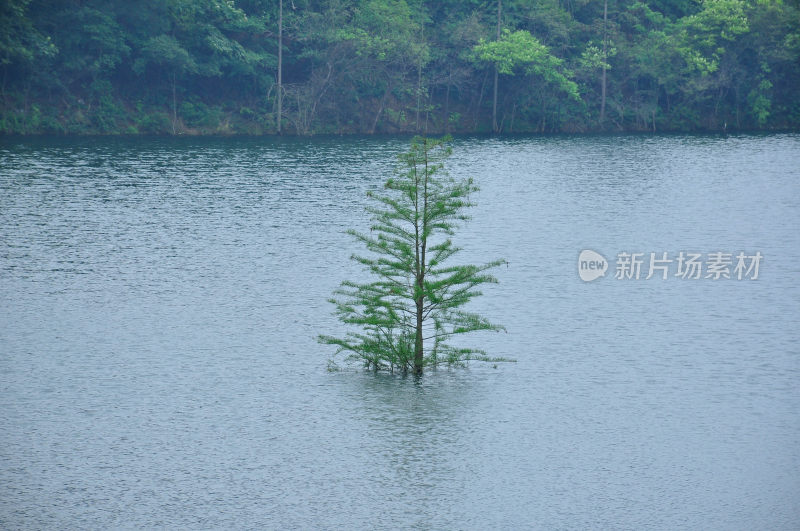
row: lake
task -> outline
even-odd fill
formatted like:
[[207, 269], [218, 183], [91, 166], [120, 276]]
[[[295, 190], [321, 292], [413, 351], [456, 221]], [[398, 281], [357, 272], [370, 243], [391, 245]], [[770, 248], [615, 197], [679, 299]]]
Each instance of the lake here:
[[[345, 365], [330, 373], [331, 348], [316, 342], [317, 333], [342, 333], [327, 299], [342, 280], [365, 278], [348, 256], [360, 249], [344, 231], [368, 228], [366, 192], [380, 189], [408, 142], [402, 138], [226, 139], [0, 139], [0, 527], [7, 529], [212, 528], [305, 529], [799, 529], [800, 520], [800, 134], [728, 136], [618, 136], [458, 138], [448, 167], [455, 178], [474, 177], [481, 188], [470, 222], [456, 236], [462, 263], [507, 259], [472, 309], [506, 326], [507, 333], [474, 334], [469, 343], [517, 362], [428, 371], [420, 381]], [[713, 253], [730, 254], [729, 279], [677, 277], [679, 253], [699, 253], [708, 268]], [[609, 261], [605, 276], [586, 283], [578, 275], [580, 251], [592, 249]], [[616, 275], [624, 254], [642, 253], [641, 278]], [[671, 260], [665, 280], [659, 270], [648, 280], [650, 255]], [[738, 254], [763, 257], [756, 270], [735, 270]]]

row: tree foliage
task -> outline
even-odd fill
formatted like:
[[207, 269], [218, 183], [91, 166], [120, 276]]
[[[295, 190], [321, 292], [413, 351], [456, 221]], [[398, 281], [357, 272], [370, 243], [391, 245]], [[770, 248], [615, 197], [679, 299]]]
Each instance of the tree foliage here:
[[275, 133], [277, 95], [282, 94], [282, 123], [293, 133], [487, 132], [492, 130], [494, 68], [500, 73], [496, 118], [501, 132], [518, 131], [671, 130], [784, 129], [800, 127], [800, 6], [793, 0], [619, 0], [575, 2], [503, 0], [498, 38], [498, 0], [293, 0], [283, 4], [282, 86], [277, 87], [277, 0], [6, 0], [0, 8], [0, 132], [33, 133]]
[[25, 15], [30, 0], [6, 0], [0, 7], [0, 64], [4, 67], [11, 64], [26, 65], [40, 58], [54, 55], [58, 51], [49, 37], [44, 35], [35, 28], [30, 18]]
[[443, 162], [451, 152], [447, 138], [438, 140], [416, 137], [411, 143], [410, 151], [400, 156], [403, 172], [386, 182], [386, 194], [370, 194], [377, 205], [368, 209], [374, 218], [369, 233], [349, 232], [369, 253], [351, 257], [368, 271], [373, 280], [363, 283], [345, 281], [331, 301], [341, 322], [355, 329], [342, 338], [321, 335], [321, 342], [337, 346], [338, 350], [376, 370], [385, 369], [421, 374], [425, 366], [460, 364], [470, 360], [503, 361], [488, 356], [482, 350], [453, 344], [452, 340], [464, 334], [482, 330], [498, 331], [504, 328], [464, 308], [470, 301], [481, 294], [480, 286], [498, 281], [488, 271], [503, 262], [497, 261], [478, 266], [453, 264], [451, 260], [460, 250], [451, 239], [458, 225], [468, 219], [465, 210], [471, 206], [470, 195], [478, 190], [471, 179], [457, 181], [447, 177]]
[[572, 74], [562, 68], [563, 60], [552, 55], [547, 47], [541, 43], [527, 31], [523, 30], [512, 31], [505, 29], [499, 40], [487, 42], [483, 40], [473, 48], [480, 60], [494, 64], [497, 68], [499, 73], [513, 75], [515, 71], [521, 68], [525, 74], [538, 76], [557, 89], [563, 91], [576, 100], [580, 100], [577, 84], [569, 78]]

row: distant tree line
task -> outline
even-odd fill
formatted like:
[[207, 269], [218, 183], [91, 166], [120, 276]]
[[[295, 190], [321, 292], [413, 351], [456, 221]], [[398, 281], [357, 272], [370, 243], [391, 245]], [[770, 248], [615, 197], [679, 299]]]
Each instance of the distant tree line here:
[[800, 4], [795, 0], [129, 0], [3, 0], [0, 11], [0, 133], [245, 134], [295, 134], [489, 132], [549, 132], [790, 129], [800, 126]]

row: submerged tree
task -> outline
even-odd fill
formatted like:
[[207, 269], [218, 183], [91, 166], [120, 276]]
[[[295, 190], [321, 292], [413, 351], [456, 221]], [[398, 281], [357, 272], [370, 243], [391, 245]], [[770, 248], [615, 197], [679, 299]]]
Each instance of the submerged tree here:
[[367, 283], [343, 282], [331, 300], [341, 321], [358, 329], [350, 332], [343, 338], [320, 336], [321, 342], [338, 346], [338, 350], [374, 369], [400, 370], [420, 375], [426, 366], [463, 363], [469, 360], [506, 361], [500, 358], [491, 358], [482, 350], [449, 344], [450, 340], [457, 336], [479, 330], [499, 331], [503, 328], [463, 308], [472, 299], [481, 294], [478, 287], [498, 280], [486, 272], [504, 262], [499, 260], [482, 265], [450, 265], [449, 260], [460, 250], [450, 239], [459, 223], [468, 219], [465, 210], [472, 205], [468, 195], [478, 190], [471, 179], [456, 181], [446, 176], [443, 161], [450, 155], [449, 138], [434, 140], [417, 137], [412, 140], [411, 149], [399, 157], [404, 169], [397, 178], [389, 179], [386, 184], [387, 195], [370, 195], [379, 205], [367, 209], [374, 216], [370, 234], [348, 231], [370, 251], [369, 256], [353, 255], [353, 259], [361, 264], [371, 273], [373, 280]]

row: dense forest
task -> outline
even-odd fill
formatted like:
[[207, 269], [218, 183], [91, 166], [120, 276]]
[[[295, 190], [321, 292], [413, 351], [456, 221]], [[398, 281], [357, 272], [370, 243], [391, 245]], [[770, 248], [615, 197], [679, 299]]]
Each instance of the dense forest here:
[[0, 10], [0, 132], [30, 134], [321, 134], [424, 132], [554, 132], [787, 129], [800, 127], [800, 5], [797, 0], [126, 0], [3, 0]]

